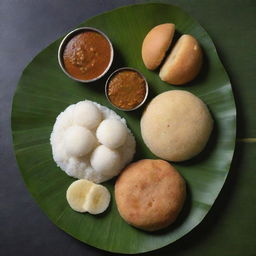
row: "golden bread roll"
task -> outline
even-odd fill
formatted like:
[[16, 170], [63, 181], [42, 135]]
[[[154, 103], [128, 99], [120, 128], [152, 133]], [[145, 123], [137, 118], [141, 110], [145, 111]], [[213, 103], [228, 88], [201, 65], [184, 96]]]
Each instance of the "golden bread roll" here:
[[200, 46], [197, 40], [193, 36], [189, 35], [182, 35], [176, 43], [174, 47], [161, 68], [159, 75], [162, 80], [168, 83], [176, 85], [181, 85], [186, 83], [192, 80], [196, 77], [200, 70], [202, 63], [202, 51]]
[[184, 180], [175, 168], [167, 162], [163, 160], [157, 160], [145, 159], [128, 165], [121, 174], [115, 184], [115, 197], [119, 213], [126, 222], [138, 228], [148, 231], [155, 231], [166, 227], [175, 221], [183, 206], [186, 196], [186, 185]]
[[140, 122], [142, 138], [149, 149], [157, 156], [163, 159], [171, 161], [182, 161], [190, 159], [202, 151], [208, 140], [213, 127], [213, 121], [208, 109], [201, 99], [187, 91], [177, 90], [172, 90], [160, 94], [151, 101], [144, 112]]
[[164, 58], [165, 54], [169, 47], [172, 41], [175, 30], [175, 25], [171, 23], [166, 23], [157, 26], [150, 30], [148, 34], [146, 36], [143, 42], [142, 47], [142, 58], [145, 65], [149, 70], [153, 70], [157, 68], [160, 64]]

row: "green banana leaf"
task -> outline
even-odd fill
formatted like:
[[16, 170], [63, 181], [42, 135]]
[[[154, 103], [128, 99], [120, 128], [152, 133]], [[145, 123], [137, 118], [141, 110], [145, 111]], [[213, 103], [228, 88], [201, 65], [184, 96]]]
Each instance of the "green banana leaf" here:
[[[235, 145], [236, 125], [236, 111], [231, 84], [210, 37], [200, 24], [179, 8], [171, 5], [156, 3], [145, 4], [128, 6], [102, 14], [84, 22], [79, 26], [91, 26], [99, 29], [106, 33], [112, 41], [115, 52], [114, 62], [110, 71], [99, 81], [88, 84], [74, 82], [63, 73], [57, 62], [57, 50], [62, 38], [53, 43], [34, 58], [24, 71], [19, 83], [13, 100], [12, 121], [13, 142], [17, 161], [26, 185], [28, 189], [44, 212], [55, 225], [77, 239], [90, 245], [107, 251], [133, 254], [155, 250], [171, 243], [185, 235], [201, 222], [215, 201], [226, 179], [231, 163]], [[120, 217], [116, 207], [113, 191], [115, 179], [105, 183], [112, 195], [111, 205], [105, 213], [98, 216], [78, 213], [72, 210], [67, 203], [65, 194], [68, 187], [74, 179], [68, 176], [58, 168], [53, 160], [49, 140], [50, 134], [57, 115], [69, 105], [85, 99], [92, 100], [113, 109], [104, 95], [104, 86], [108, 75], [114, 70], [123, 66], [128, 66], [136, 68], [142, 72], [148, 80], [150, 91], [148, 102], [151, 98], [164, 91], [175, 89], [188, 90], [201, 98], [208, 106], [215, 120], [214, 131], [206, 148], [200, 155], [189, 161], [174, 164], [186, 180], [188, 189], [188, 197], [183, 210], [177, 221], [167, 229], [151, 233], [142, 231], [130, 226]], [[149, 30], [156, 25], [167, 22], [176, 23], [176, 37], [186, 33], [194, 35], [199, 41], [204, 51], [204, 63], [203, 68], [199, 76], [186, 86], [178, 87], [172, 86], [161, 81], [157, 72], [148, 71], [144, 66], [141, 57], [141, 47], [143, 39]], [[144, 158], [156, 158], [146, 147], [141, 137], [139, 123], [143, 108], [132, 112], [124, 112], [114, 109], [120, 116], [125, 118], [137, 141], [137, 149], [134, 161]]]

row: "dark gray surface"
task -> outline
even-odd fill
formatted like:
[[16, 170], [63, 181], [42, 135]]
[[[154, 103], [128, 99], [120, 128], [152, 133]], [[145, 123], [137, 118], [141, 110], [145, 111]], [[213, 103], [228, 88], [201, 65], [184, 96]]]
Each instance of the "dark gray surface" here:
[[13, 153], [10, 124], [11, 104], [13, 94], [22, 71], [25, 67], [32, 59], [36, 55], [44, 48], [61, 36], [86, 19], [102, 12], [124, 4], [132, 3], [135, 1], [104, 1], [52, 0], [0, 0], [0, 84], [1, 88], [0, 97], [0, 159], [1, 163], [0, 210], [0, 255], [84, 255], [101, 255], [102, 252], [86, 245], [74, 239], [54, 226], [42, 212], [26, 189], [16, 163]]
[[[0, 190], [0, 255], [105, 255], [109, 254], [86, 245], [72, 238], [52, 224], [36, 204], [26, 189], [19, 171], [13, 154], [10, 123], [11, 103], [13, 94], [22, 71], [32, 58], [52, 42], [69, 31], [80, 23], [88, 18], [105, 11], [124, 5], [143, 2], [144, 1], [118, 0], [94, 0], [90, 1], [74, 0], [0, 0], [0, 127], [0, 179], [1, 183]], [[226, 29], [229, 35], [234, 38], [234, 44], [227, 44], [232, 40], [214, 40], [218, 49], [223, 49], [220, 53], [224, 64], [229, 63], [228, 70], [235, 83], [242, 85], [237, 70], [246, 66], [237, 64], [244, 61], [251, 70], [255, 69], [254, 62], [249, 58], [238, 61], [233, 53], [235, 48], [241, 51], [248, 41], [242, 40], [236, 42], [237, 35], [234, 29], [237, 25], [248, 26], [255, 16], [251, 8], [253, 1], [236, 1], [238, 13], [249, 9], [248, 14], [241, 24], [237, 22], [236, 15], [229, 12], [229, 1], [203, 1], [175, 0], [166, 2], [180, 5], [200, 22], [214, 39]], [[229, 211], [228, 206], [234, 204], [234, 200], [226, 201], [225, 195], [232, 193], [239, 196], [236, 186], [239, 181], [237, 174], [241, 163], [237, 161], [232, 165], [236, 167], [224, 188], [217, 202], [204, 222], [194, 231], [183, 239], [156, 255], [172, 253], [173, 256], [179, 251], [189, 255], [189, 251], [194, 248], [199, 248], [216, 230], [213, 225], [208, 230], [208, 224], [218, 219], [219, 222], [228, 225], [228, 219], [221, 218], [221, 211]], [[214, 20], [219, 11], [219, 18], [223, 20], [223, 27], [216, 27]], [[250, 130], [245, 134], [241, 128], [238, 133], [240, 137], [252, 136], [254, 134]], [[238, 101], [245, 102], [248, 98], [250, 101], [250, 95], [245, 95]], [[197, 244], [189, 239], [195, 235], [198, 239]], [[226, 233], [222, 231], [223, 243], [226, 244], [225, 238]], [[206, 12], [209, 19], [205, 19], [202, 9]], [[250, 41], [250, 35], [245, 33], [246, 39]], [[243, 159], [243, 149], [238, 152]], [[211, 240], [208, 239], [208, 243], [210, 248]], [[247, 236], [243, 235], [244, 239], [244, 244]], [[227, 253], [221, 255], [233, 255]], [[214, 11], [210, 8], [214, 6]], [[249, 227], [249, 221], [246, 226]]]

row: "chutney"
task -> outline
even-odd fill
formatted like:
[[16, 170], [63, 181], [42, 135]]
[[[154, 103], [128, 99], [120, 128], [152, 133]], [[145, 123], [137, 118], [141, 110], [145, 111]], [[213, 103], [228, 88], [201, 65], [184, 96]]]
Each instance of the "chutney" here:
[[138, 72], [131, 70], [122, 70], [115, 74], [110, 80], [108, 85], [107, 90], [108, 97], [112, 103], [119, 108], [129, 110], [134, 108], [140, 104], [144, 99], [146, 95], [146, 83], [144, 79]]

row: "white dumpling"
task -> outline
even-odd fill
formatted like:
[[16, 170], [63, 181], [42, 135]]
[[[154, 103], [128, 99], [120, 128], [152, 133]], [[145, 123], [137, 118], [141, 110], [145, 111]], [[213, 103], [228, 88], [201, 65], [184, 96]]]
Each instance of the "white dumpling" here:
[[120, 121], [115, 119], [105, 119], [107, 120], [102, 121], [97, 129], [96, 134], [96, 136], [100, 143], [112, 149], [115, 149], [121, 146], [125, 143], [127, 136], [127, 129], [125, 125]]
[[67, 154], [71, 155], [72, 156], [79, 157], [84, 156], [92, 151], [96, 144], [96, 139], [92, 132], [85, 128], [77, 125], [73, 126], [72, 126], [67, 129], [64, 135], [64, 144]]
[[92, 102], [88, 101], [83, 101], [76, 104], [74, 112], [74, 118], [73, 120], [75, 124], [83, 126], [89, 129], [92, 129], [98, 126], [102, 119], [102, 115], [100, 110]]
[[103, 145], [99, 145], [92, 153], [90, 161], [92, 166], [97, 173], [99, 173], [104, 176], [111, 177], [115, 176], [119, 173], [120, 161], [121, 161], [119, 153], [117, 151], [109, 149], [109, 148]]

